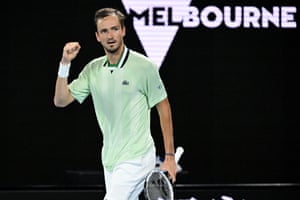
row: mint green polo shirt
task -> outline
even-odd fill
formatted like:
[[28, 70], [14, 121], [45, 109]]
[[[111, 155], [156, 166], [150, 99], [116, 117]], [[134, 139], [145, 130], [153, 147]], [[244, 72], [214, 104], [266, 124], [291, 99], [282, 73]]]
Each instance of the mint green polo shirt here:
[[81, 72], [78, 77], [69, 84], [69, 88], [73, 97], [80, 103], [86, 99], [88, 95], [92, 96], [95, 112], [103, 137], [103, 145], [101, 154], [103, 166], [109, 171], [113, 169], [115, 165], [121, 162], [139, 157], [145, 154], [154, 144], [150, 129], [150, 109], [158, 103], [167, 97], [166, 89], [160, 77], [157, 66], [145, 56], [125, 47], [125, 48], [118, 65], [113, 67], [109, 66], [106, 56], [99, 57], [93, 60], [86, 65]]

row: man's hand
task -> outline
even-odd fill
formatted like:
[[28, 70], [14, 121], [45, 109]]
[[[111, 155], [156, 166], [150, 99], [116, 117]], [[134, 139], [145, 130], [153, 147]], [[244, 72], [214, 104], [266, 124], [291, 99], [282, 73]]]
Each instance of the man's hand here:
[[174, 156], [166, 156], [164, 161], [163, 162], [160, 167], [161, 170], [166, 171], [168, 172], [169, 176], [170, 180], [171, 178], [172, 183], [175, 183], [176, 179], [177, 168], [177, 164], [176, 164]]
[[69, 64], [77, 55], [78, 54], [81, 47], [79, 43], [77, 42], [69, 42], [67, 43], [66, 43], [63, 49], [63, 53], [61, 61], [62, 64], [65, 65]]

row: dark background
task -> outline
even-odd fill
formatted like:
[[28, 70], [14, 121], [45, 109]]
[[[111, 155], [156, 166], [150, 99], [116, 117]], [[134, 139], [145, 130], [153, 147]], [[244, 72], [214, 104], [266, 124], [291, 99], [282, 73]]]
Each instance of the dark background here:
[[[283, 29], [272, 27], [268, 29], [231, 29], [221, 26], [215, 29], [209, 29], [202, 26], [192, 29], [180, 28], [165, 59], [160, 71], [168, 91], [173, 113], [175, 146], [182, 145], [186, 150], [180, 162], [185, 172], [179, 178], [179, 183], [276, 183], [281, 182], [300, 183], [299, 160], [300, 141], [299, 128], [299, 96], [298, 72], [299, 62], [299, 29]], [[113, 6], [125, 11], [121, 1], [98, 0], [94, 1], [62, 1], [57, 2], [51, 1], [32, 1], [9, 2], [4, 24], [8, 26], [3, 32], [8, 31], [8, 48], [9, 56], [3, 53], [5, 62], [0, 66], [1, 72], [1, 138], [0, 142], [1, 150], [0, 187], [27, 185], [60, 185], [77, 184], [68, 180], [68, 172], [102, 172], [100, 152], [102, 136], [95, 117], [90, 98], [81, 105], [76, 102], [66, 108], [56, 108], [53, 103], [54, 89], [58, 66], [64, 44], [69, 41], [79, 41], [82, 47], [80, 54], [73, 62], [69, 80], [75, 78], [85, 64], [92, 59], [105, 54], [95, 38], [93, 19], [95, 10], [105, 6]], [[129, 18], [127, 22], [127, 34], [125, 41], [129, 48], [145, 53]], [[162, 156], [163, 146], [157, 114], [153, 109], [152, 129], [158, 152]], [[295, 6], [295, 1], [247, 1], [247, 5], [268, 7], [288, 5]], [[224, 6], [222, 1], [192, 1], [191, 5], [202, 8], [208, 5]], [[225, 5], [245, 5], [244, 1], [234, 1]], [[101, 177], [97, 183], [102, 184]], [[298, 12], [297, 21], [299, 27]]]

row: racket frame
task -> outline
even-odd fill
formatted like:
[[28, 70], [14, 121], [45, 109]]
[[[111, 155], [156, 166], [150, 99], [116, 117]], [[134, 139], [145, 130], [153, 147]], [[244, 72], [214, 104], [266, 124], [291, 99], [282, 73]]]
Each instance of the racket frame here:
[[145, 182], [144, 191], [146, 199], [149, 200], [153, 200], [151, 199], [150, 199], [150, 195], [148, 190], [149, 186], [149, 181], [151, 177], [151, 175], [155, 173], [159, 173], [162, 178], [163, 176], [163, 178], [167, 184], [168, 188], [170, 192], [170, 200], [174, 200], [174, 192], [173, 187], [169, 179], [165, 173], [165, 172], [160, 169], [160, 168], [157, 168], [153, 169], [150, 173], [146, 178]]

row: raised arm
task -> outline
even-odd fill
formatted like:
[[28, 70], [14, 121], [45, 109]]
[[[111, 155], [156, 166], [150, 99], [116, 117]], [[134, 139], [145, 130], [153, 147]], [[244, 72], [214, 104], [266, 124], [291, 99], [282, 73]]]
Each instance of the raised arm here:
[[66, 43], [63, 49], [62, 59], [61, 59], [59, 67], [58, 74], [55, 87], [54, 104], [58, 107], [64, 107], [70, 104], [74, 99], [71, 94], [68, 88], [68, 77], [71, 64], [71, 62], [77, 55], [81, 47], [80, 46], [78, 42], [68, 42], [70, 43]]
[[174, 146], [173, 126], [172, 121], [171, 110], [169, 102], [167, 98], [162, 101], [156, 105], [160, 119], [160, 123], [162, 131], [164, 143], [165, 153], [165, 157], [164, 161], [161, 166], [161, 169], [164, 170], [168, 171], [169, 174], [172, 181], [173, 182], [177, 181], [176, 180], [177, 165], [176, 164], [174, 154], [175, 153]]

